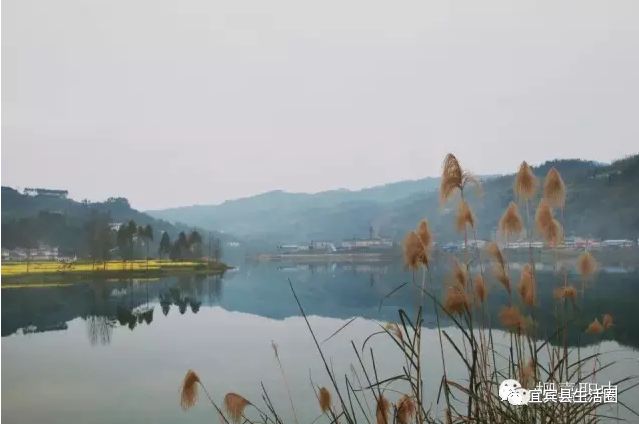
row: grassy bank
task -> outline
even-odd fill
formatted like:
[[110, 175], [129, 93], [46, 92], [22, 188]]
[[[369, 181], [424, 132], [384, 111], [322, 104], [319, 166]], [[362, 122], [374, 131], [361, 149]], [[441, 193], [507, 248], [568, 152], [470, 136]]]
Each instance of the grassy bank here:
[[230, 267], [220, 262], [211, 262], [200, 260], [177, 261], [169, 260], [141, 260], [126, 261], [88, 262], [63, 263], [51, 261], [17, 262], [3, 262], [1, 269], [2, 285], [23, 283], [24, 284], [40, 284], [63, 278], [67, 280], [77, 280], [89, 278], [132, 278], [137, 277], [146, 278], [166, 276], [184, 273], [221, 273]]

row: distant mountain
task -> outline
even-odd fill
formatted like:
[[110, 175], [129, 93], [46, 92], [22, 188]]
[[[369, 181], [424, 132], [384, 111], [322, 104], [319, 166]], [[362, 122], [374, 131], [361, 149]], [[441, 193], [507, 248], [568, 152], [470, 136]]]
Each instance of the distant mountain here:
[[199, 205], [161, 210], [147, 211], [148, 215], [174, 222], [182, 222], [207, 228], [228, 232], [240, 237], [252, 239], [274, 239], [278, 241], [330, 239], [336, 238], [369, 235], [369, 225], [377, 226], [381, 224], [372, 218], [382, 217], [384, 207], [413, 195], [436, 190], [439, 185], [439, 178], [426, 178], [418, 180], [405, 181], [354, 191], [344, 189], [327, 191], [313, 194], [273, 191], [245, 198], [227, 201], [219, 205]]
[[[428, 218], [439, 241], [460, 239], [454, 228], [454, 203], [441, 207], [438, 198], [439, 178], [428, 179], [400, 182], [357, 191], [339, 190], [310, 194], [275, 191], [254, 196], [225, 202], [219, 205], [204, 205], [152, 211], [147, 212], [152, 216], [174, 222], [182, 222], [206, 228], [229, 232], [245, 239], [267, 241], [272, 245], [283, 242], [319, 240], [323, 239], [336, 240], [354, 237], [367, 237], [372, 226], [376, 234], [398, 240], [422, 218]], [[541, 180], [552, 165], [560, 171], [567, 185], [568, 195], [564, 218], [566, 234], [611, 238], [638, 238], [639, 232], [639, 154], [608, 164], [579, 160], [561, 160], [549, 161], [533, 169]], [[482, 177], [482, 194], [469, 193], [468, 198], [476, 215], [478, 238], [493, 238], [500, 215], [513, 198], [513, 175]], [[531, 217], [537, 204], [536, 200], [530, 207]]]

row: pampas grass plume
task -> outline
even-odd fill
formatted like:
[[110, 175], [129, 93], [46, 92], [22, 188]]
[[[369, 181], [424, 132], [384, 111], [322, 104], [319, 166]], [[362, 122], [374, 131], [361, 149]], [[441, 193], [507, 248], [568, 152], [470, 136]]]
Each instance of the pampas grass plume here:
[[589, 251], [587, 251], [582, 253], [579, 257], [577, 261], [577, 268], [582, 277], [587, 278], [594, 274], [598, 268], [598, 264], [596, 260]]
[[326, 412], [330, 410], [332, 404], [331, 395], [329, 391], [326, 387], [321, 387], [319, 390], [319, 405], [322, 412]]
[[547, 231], [548, 227], [552, 224], [553, 216], [552, 210], [549, 203], [545, 199], [541, 199], [536, 211], [535, 218], [535, 222], [538, 230], [540, 234], [544, 235]]
[[534, 174], [530, 166], [525, 162], [525, 161], [521, 163], [521, 164], [515, 178], [514, 185], [514, 191], [519, 199], [527, 200], [533, 197], [537, 189], [537, 179]]
[[184, 378], [181, 388], [181, 395], [180, 404], [182, 409], [186, 410], [190, 408], [196, 404], [198, 399], [198, 385], [200, 382], [199, 376], [192, 370], [188, 370]]
[[403, 395], [399, 400], [396, 405], [396, 416], [398, 424], [409, 424], [412, 420], [416, 413], [417, 406], [413, 398], [407, 395]]
[[475, 224], [475, 218], [473, 213], [469, 205], [464, 199], [459, 202], [456, 220], [456, 225], [457, 231], [462, 232], [469, 226], [473, 228]]
[[454, 259], [452, 269], [452, 279], [454, 283], [462, 287], [466, 287], [467, 275], [466, 270], [462, 264], [456, 259]]
[[481, 304], [482, 303], [486, 300], [487, 296], [487, 288], [484, 279], [481, 274], [478, 274], [474, 279], [474, 283], [475, 293], [477, 297]]
[[440, 201], [442, 205], [451, 197], [456, 190], [463, 190], [467, 184], [472, 183], [479, 189], [480, 187], [479, 181], [470, 173], [463, 170], [457, 159], [454, 155], [449, 153], [445, 157], [442, 168], [442, 174], [440, 184]]
[[520, 368], [519, 376], [522, 387], [531, 389], [534, 385], [535, 381], [535, 370], [534, 363], [532, 359], [530, 359], [525, 366]]
[[510, 203], [500, 219], [498, 226], [499, 226], [499, 230], [504, 236], [508, 237], [512, 235], [518, 235], [522, 232], [523, 228], [523, 223], [519, 211], [518, 206], [514, 202], [510, 202]]
[[444, 302], [444, 309], [450, 314], [461, 314], [469, 309], [470, 304], [467, 296], [465, 291], [461, 287], [457, 286], [453, 286], [448, 288]]
[[388, 331], [396, 338], [401, 341], [403, 340], [403, 335], [400, 328], [398, 324], [390, 322], [386, 324], [384, 328]]
[[233, 423], [239, 423], [244, 414], [244, 410], [250, 403], [249, 401], [240, 395], [235, 393], [227, 393], [224, 398], [224, 403], [225, 409], [230, 418]]
[[381, 394], [377, 401], [376, 412], [376, 420], [377, 424], [388, 424], [388, 418], [390, 407], [390, 402]]
[[554, 217], [549, 203], [545, 199], [541, 199], [535, 215], [535, 221], [538, 232], [542, 235], [546, 242], [553, 246], [559, 245], [563, 240], [563, 229], [558, 221]]
[[564, 182], [560, 174], [556, 168], [552, 167], [548, 172], [544, 180], [543, 197], [553, 207], [563, 208], [565, 204], [566, 190]]
[[449, 199], [456, 189], [461, 189], [463, 182], [463, 171], [455, 155], [450, 153], [445, 156], [442, 168], [442, 174], [440, 184], [440, 202], [443, 204]]
[[499, 267], [505, 268], [505, 260], [501, 251], [499, 247], [496, 242], [489, 242], [486, 247], [486, 250], [489, 255], [501, 266]]
[[591, 334], [599, 334], [603, 332], [604, 331], [604, 327], [603, 326], [597, 318], [595, 318], [589, 325], [586, 330], [586, 333]]
[[410, 231], [405, 237], [403, 243], [404, 262], [409, 269], [414, 270], [418, 268], [423, 263], [427, 263], [427, 258], [422, 244], [418, 235], [414, 231]]
[[526, 328], [526, 323], [525, 319], [517, 307], [513, 306], [504, 306], [499, 313], [499, 317], [501, 324], [510, 329], [523, 330]]
[[530, 307], [534, 306], [535, 302], [536, 294], [536, 286], [533, 272], [532, 268], [530, 264], [525, 264], [521, 271], [519, 287], [519, 293], [522, 299], [523, 303]]
[[561, 287], [554, 290], [554, 296], [556, 299], [565, 300], [575, 300], [577, 295], [577, 291], [575, 287], [571, 286], [567, 286], [565, 287]]
[[433, 240], [432, 234], [429, 227], [427, 219], [423, 219], [419, 222], [416, 233], [423, 247], [427, 256], [432, 246]]
[[493, 274], [495, 277], [502, 285], [507, 291], [510, 295], [511, 289], [510, 284], [510, 280], [507, 273], [505, 260], [501, 251], [498, 246], [496, 242], [491, 242], [487, 244], [486, 250], [495, 262], [493, 266]]
[[602, 317], [602, 321], [604, 329], [606, 330], [612, 327], [614, 324], [612, 315], [608, 314], [604, 314]]

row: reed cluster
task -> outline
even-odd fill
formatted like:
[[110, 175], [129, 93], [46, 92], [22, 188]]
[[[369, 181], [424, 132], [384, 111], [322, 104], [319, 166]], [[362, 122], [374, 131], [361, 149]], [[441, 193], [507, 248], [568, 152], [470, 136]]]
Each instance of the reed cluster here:
[[[404, 237], [403, 248], [404, 264], [416, 275], [421, 272], [421, 279], [414, 279], [412, 285], [419, 301], [412, 319], [404, 309], [398, 310], [398, 322], [380, 323], [378, 332], [372, 334], [358, 347], [352, 342], [355, 360], [351, 376], [337, 374], [322, 348], [290, 281], [290, 288], [317, 349], [329, 384], [320, 387], [311, 382], [317, 401], [317, 417], [311, 422], [384, 424], [461, 423], [593, 423], [603, 420], [596, 403], [543, 403], [517, 408], [499, 398], [498, 389], [501, 380], [518, 379], [523, 387], [530, 388], [538, 384], [570, 382], [574, 383], [593, 382], [598, 371], [613, 364], [603, 364], [599, 353], [582, 358], [571, 353], [567, 342], [580, 298], [588, 294], [585, 288], [580, 293], [568, 280], [567, 271], [553, 291], [556, 331], [550, 335], [538, 333], [539, 302], [537, 280], [532, 244], [535, 235], [544, 241], [546, 249], [554, 249], [562, 244], [564, 231], [560, 221], [565, 211], [566, 186], [558, 170], [552, 167], [543, 180], [542, 191], [532, 168], [524, 161], [518, 169], [513, 184], [514, 199], [508, 203], [497, 226], [504, 241], [523, 236], [531, 245], [529, 260], [521, 269], [516, 287], [505, 251], [497, 240], [480, 249], [475, 236], [476, 217], [465, 191], [469, 185], [479, 187], [479, 181], [461, 166], [456, 156], [448, 154], [443, 162], [440, 191], [441, 204], [457, 201], [455, 227], [464, 237], [464, 250], [451, 259], [450, 273], [441, 293], [437, 292], [431, 276], [433, 237], [427, 220], [423, 219]], [[182, 385], [180, 404], [185, 410], [195, 405], [198, 398], [198, 387], [202, 387], [223, 423], [284, 423], [263, 384], [262, 408], [233, 392], [224, 395], [222, 407], [218, 406], [195, 372], [189, 370]], [[440, 385], [438, 399], [423, 399], [422, 333], [424, 312], [435, 318], [443, 374], [440, 381], [428, 383]], [[403, 360], [396, 375], [379, 377], [374, 350], [367, 344], [375, 337], [386, 337], [401, 353]], [[612, 314], [601, 310], [601, 315], [580, 329], [580, 337], [599, 337], [614, 326]], [[583, 281], [593, 279], [599, 267], [591, 252], [585, 251], [577, 260], [575, 269]], [[493, 315], [507, 332], [508, 344], [504, 349], [495, 342]], [[486, 307], [487, 298], [502, 290], [505, 301], [494, 315]], [[272, 345], [289, 397], [292, 416], [297, 419], [277, 345]], [[448, 370], [451, 359], [463, 364], [464, 378], [452, 379]], [[457, 340], [441, 325], [445, 317], [459, 333]], [[630, 377], [614, 383], [630, 384]], [[536, 202], [534, 220], [529, 210]], [[392, 291], [400, 290], [408, 284], [404, 284]], [[520, 208], [526, 212], [523, 219]]]

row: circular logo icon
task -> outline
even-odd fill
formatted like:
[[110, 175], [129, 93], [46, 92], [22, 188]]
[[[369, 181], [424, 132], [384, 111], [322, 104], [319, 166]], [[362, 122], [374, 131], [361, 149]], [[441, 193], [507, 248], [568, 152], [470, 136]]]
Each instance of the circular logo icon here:
[[528, 390], [524, 389], [518, 381], [513, 379], [509, 379], [502, 382], [499, 387], [499, 396], [502, 401], [507, 401], [512, 405], [518, 406], [525, 405], [529, 402], [530, 398], [530, 394]]

